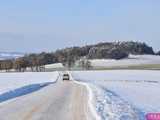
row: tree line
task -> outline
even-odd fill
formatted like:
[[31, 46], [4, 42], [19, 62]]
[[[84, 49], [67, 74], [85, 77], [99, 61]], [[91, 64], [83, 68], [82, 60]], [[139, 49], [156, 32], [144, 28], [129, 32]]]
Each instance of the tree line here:
[[84, 65], [88, 66], [91, 64], [90, 63], [83, 60], [81, 60], [81, 58], [92, 59], [117, 59], [122, 59], [128, 56], [128, 54], [155, 54], [152, 48], [153, 47], [151, 47], [144, 43], [130, 41], [128, 42], [108, 42], [100, 43], [93, 45], [88, 45], [80, 47], [72, 47], [59, 50], [49, 53], [44, 52], [37, 54], [28, 54], [23, 57], [22, 57], [15, 59], [4, 60], [0, 60], [0, 70], [3, 70], [8, 71], [12, 69], [14, 69], [17, 71], [21, 72], [25, 71], [29, 68], [32, 71], [44, 71], [45, 67], [43, 66], [47, 64], [60, 63], [64, 63], [62, 64], [69, 68], [70, 68], [74, 66], [75, 61], [80, 60], [80, 63], [83, 67]]

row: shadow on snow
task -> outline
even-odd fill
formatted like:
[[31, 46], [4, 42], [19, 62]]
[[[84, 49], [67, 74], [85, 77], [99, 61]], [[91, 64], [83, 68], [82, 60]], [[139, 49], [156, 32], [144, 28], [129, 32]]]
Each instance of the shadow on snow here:
[[29, 85], [21, 87], [22, 88], [17, 88], [17, 89], [6, 92], [0, 95], [0, 103], [1, 103], [8, 100], [21, 96], [32, 93], [33, 92], [40, 90], [40, 89], [45, 87], [51, 84], [53, 84], [57, 81], [53, 82], [41, 83], [33, 84]]

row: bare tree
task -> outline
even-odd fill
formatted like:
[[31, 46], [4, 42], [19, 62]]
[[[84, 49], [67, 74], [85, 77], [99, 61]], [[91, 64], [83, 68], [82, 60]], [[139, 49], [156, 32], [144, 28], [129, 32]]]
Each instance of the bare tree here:
[[78, 65], [80, 67], [83, 69], [89, 70], [90, 68], [91, 70], [92, 65], [91, 67], [91, 62], [87, 59], [85, 58], [83, 58], [79, 60]]
[[29, 64], [30, 63], [26, 60], [28, 59], [24, 59], [26, 58], [24, 57], [20, 58], [17, 58], [14, 63], [14, 67], [17, 71], [22, 72], [26, 71], [26, 69]]
[[10, 72], [8, 71], [13, 68], [13, 61], [11, 60], [4, 60], [2, 61], [1, 62], [1, 68], [2, 70], [6, 70], [6, 72]]
[[92, 68], [91, 63], [88, 59], [85, 61], [85, 68], [88, 70]]

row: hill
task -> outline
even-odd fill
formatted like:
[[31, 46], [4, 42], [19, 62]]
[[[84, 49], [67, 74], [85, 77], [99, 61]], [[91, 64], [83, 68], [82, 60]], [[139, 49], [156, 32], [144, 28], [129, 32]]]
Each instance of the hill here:
[[100, 43], [93, 45], [89, 45], [81, 47], [73, 47], [60, 50], [59, 50], [52, 54], [54, 54], [58, 61], [58, 62], [62, 62], [66, 61], [70, 59], [78, 59], [85, 56], [86, 57], [90, 59], [121, 59], [129, 56], [128, 55], [128, 54], [141, 55], [145, 54], [149, 54], [151, 55], [155, 54], [152, 47], [151, 47], [144, 43], [136, 42], [132, 42], [132, 41], [130, 42], [108, 42]]
[[0, 52], [0, 60], [11, 59], [12, 59], [24, 56], [24, 54], [23, 53], [13, 52]]
[[93, 59], [120, 59], [127, 58], [129, 54], [140, 55], [147, 54], [151, 55], [155, 54], [152, 48], [146, 44], [145, 43], [135, 42], [129, 41], [131, 42], [109, 42], [99, 43], [94, 45], [90, 45], [79, 47], [72, 47], [59, 50], [49, 53], [44, 52], [37, 54], [30, 54], [26, 55], [23, 57], [18, 55], [18, 59], [15, 53], [10, 55], [9, 57], [10, 54], [7, 54], [9, 59], [14, 58], [12, 57], [17, 58], [17, 59], [13, 60], [1, 60], [0, 63], [0, 68], [6, 70], [14, 68], [15, 69], [18, 71], [25, 71], [27, 67], [29, 67], [34, 71], [41, 71], [43, 65], [57, 63], [62, 63], [68, 67], [72, 67], [76, 61], [82, 58]]

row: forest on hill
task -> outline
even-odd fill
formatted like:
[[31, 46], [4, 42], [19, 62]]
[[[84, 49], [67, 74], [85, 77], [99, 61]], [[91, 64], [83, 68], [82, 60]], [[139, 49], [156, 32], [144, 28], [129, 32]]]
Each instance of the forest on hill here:
[[135, 55], [149, 54], [153, 55], [155, 54], [152, 47], [149, 46], [145, 43], [129, 41], [130, 42], [106, 42], [100, 43], [93, 45], [88, 45], [80, 47], [72, 47], [66, 48], [59, 50], [50, 53], [44, 52], [37, 54], [31, 53], [33, 54], [27, 54], [24, 56], [19, 58], [13, 59], [0, 60], [0, 70], [4, 70], [9, 71], [10, 69], [14, 69], [18, 71], [25, 71], [27, 67], [30, 67], [32, 71], [41, 71], [41, 66], [43, 66], [47, 64], [60, 63], [62, 63], [68, 67], [72, 67], [76, 60], [78, 60], [82, 58], [91, 59], [122, 59], [128, 57], [129, 54], [137, 54]]

